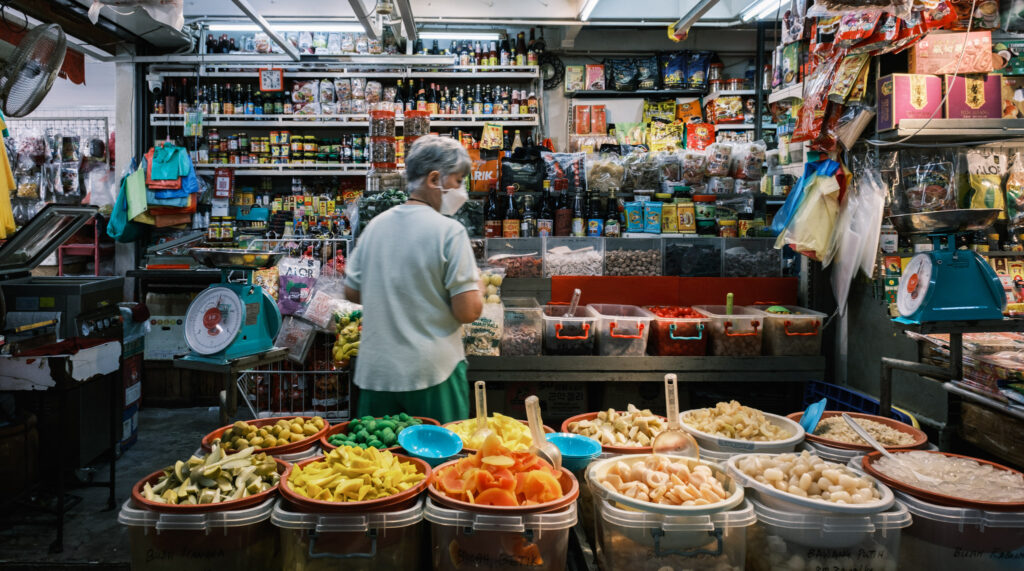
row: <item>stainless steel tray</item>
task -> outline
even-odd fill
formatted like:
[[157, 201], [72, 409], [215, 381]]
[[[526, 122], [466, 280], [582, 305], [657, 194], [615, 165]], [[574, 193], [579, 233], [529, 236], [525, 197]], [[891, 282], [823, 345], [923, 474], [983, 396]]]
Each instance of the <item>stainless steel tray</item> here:
[[188, 251], [194, 259], [207, 267], [224, 269], [257, 270], [274, 266], [286, 254], [282, 252], [275, 252], [255, 250], [203, 248], [194, 248]]
[[962, 232], [982, 230], [992, 225], [1000, 213], [1001, 209], [960, 209], [910, 214], [893, 215], [888, 218], [900, 234], [921, 234]]

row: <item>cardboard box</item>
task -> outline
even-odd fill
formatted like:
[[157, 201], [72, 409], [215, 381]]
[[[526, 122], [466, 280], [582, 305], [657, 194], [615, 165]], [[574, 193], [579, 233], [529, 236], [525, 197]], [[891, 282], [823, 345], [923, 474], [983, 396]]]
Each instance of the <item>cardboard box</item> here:
[[585, 86], [585, 67], [582, 65], [570, 65], [565, 67], [565, 84], [564, 86], [565, 92], [572, 92], [584, 90]]
[[907, 74], [892, 74], [878, 79], [876, 90], [878, 113], [876, 119], [876, 126], [878, 131], [894, 130], [902, 119], [916, 119], [943, 118], [940, 106], [942, 102], [942, 80], [938, 76]]
[[1002, 117], [1003, 100], [1002, 95], [1002, 74], [985, 74], [983, 75], [945, 76], [946, 101], [945, 106], [945, 118], [950, 119], [998, 119]]
[[[987, 30], [967, 33], [929, 33], [911, 48], [909, 59], [909, 72], [916, 74], [958, 74], [985, 73], [993, 71], [992, 43], [991, 32]], [[965, 51], [961, 60], [961, 53]]]
[[574, 120], [576, 134], [590, 134], [591, 130], [591, 106], [587, 105], [578, 105], [574, 107], [575, 121]]
[[121, 436], [117, 448], [116, 455], [119, 456], [137, 442], [138, 434], [138, 424], [139, 404], [130, 406], [124, 410], [122, 415], [121, 430]]
[[585, 66], [586, 76], [585, 89], [591, 91], [602, 91], [606, 89], [604, 65], [602, 64], [589, 64]]
[[184, 337], [184, 316], [168, 315], [152, 315], [150, 319], [151, 329], [146, 335], [144, 355], [146, 360], [171, 360], [177, 355], [187, 353], [189, 349]]
[[993, 60], [993, 71], [999, 72], [1009, 75], [1024, 75], [1024, 39], [1005, 39], [993, 43], [993, 53], [996, 57]]
[[590, 134], [607, 134], [607, 120], [606, 107], [603, 105], [593, 105], [591, 108], [591, 115]]

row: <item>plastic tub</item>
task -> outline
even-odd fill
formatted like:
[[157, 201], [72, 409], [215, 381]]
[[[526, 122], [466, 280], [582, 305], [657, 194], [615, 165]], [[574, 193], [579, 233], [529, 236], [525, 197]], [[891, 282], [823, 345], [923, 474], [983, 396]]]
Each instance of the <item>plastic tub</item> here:
[[595, 350], [599, 317], [593, 310], [586, 306], [579, 306], [574, 316], [570, 318], [564, 317], [568, 309], [568, 305], [544, 305], [542, 317], [544, 325], [543, 341], [544, 347], [544, 353], [550, 355], [593, 355]]
[[763, 319], [764, 313], [756, 309], [739, 306], [734, 306], [732, 315], [726, 315], [726, 305], [700, 305], [693, 308], [711, 319], [708, 326], [710, 330], [711, 354], [717, 356], [760, 356], [762, 349]]
[[942, 506], [925, 501], [897, 491], [896, 496], [907, 508], [913, 517], [913, 524], [904, 531], [900, 547], [900, 568], [940, 569], [947, 568], [977, 571], [999, 571], [1020, 570], [1024, 559], [1024, 512], [997, 512]]
[[542, 338], [544, 326], [544, 322], [542, 317], [543, 311], [535, 298], [504, 298], [504, 320], [500, 352], [502, 356], [540, 356], [542, 351]]
[[804, 440], [805, 434], [802, 426], [787, 417], [761, 412], [770, 424], [783, 429], [791, 435], [786, 439], [772, 441], [757, 441], [728, 438], [701, 431], [683, 421], [690, 412], [704, 409], [694, 409], [680, 413], [680, 428], [693, 436], [700, 447], [702, 453], [707, 450], [725, 452], [735, 454], [755, 452], [760, 453], [780, 453], [793, 452], [799, 443]]
[[[782, 356], [811, 355], [817, 355], [821, 353], [822, 331], [827, 315], [822, 313], [797, 306], [780, 306], [756, 305], [752, 308], [764, 311], [764, 354]], [[770, 307], [783, 307], [792, 313], [786, 314], [777, 314], [766, 311]]]
[[[654, 314], [651, 326], [648, 351], [651, 355], [666, 356], [706, 356], [710, 333], [708, 326], [711, 320], [705, 316], [684, 318], [662, 317]], [[647, 310], [652, 311], [649, 306]]]
[[745, 561], [747, 528], [757, 521], [751, 504], [745, 502], [730, 511], [698, 516], [673, 516], [629, 510], [617, 507], [605, 499], [597, 502], [597, 532], [596, 550], [599, 565], [604, 569], [640, 571], [657, 571], [664, 569], [742, 569]]
[[775, 249], [775, 238], [726, 238], [723, 254], [723, 277], [782, 277], [782, 251]]
[[543, 240], [539, 238], [515, 238], [511, 239], [497, 238], [486, 239], [486, 260], [488, 265], [502, 267], [506, 270], [505, 277], [512, 278], [541, 278], [543, 274]]
[[544, 239], [545, 249], [543, 260], [543, 273], [546, 278], [556, 276], [569, 275], [598, 276], [602, 275], [604, 262], [604, 241], [599, 238], [575, 237], [547, 237]]
[[426, 529], [423, 523], [423, 498], [413, 506], [399, 511], [346, 515], [298, 511], [281, 500], [274, 504], [270, 522], [279, 529], [282, 552], [283, 569], [310, 571], [324, 571], [342, 568], [348, 571], [372, 571], [376, 569], [418, 569]]
[[663, 275], [667, 276], [688, 277], [722, 277], [722, 238], [665, 238], [663, 242]]
[[272, 497], [258, 505], [236, 510], [195, 514], [177, 514], [159, 513], [146, 509], [133, 507], [130, 499], [124, 503], [118, 516], [118, 522], [128, 528], [132, 568], [153, 571], [179, 571], [183, 568], [249, 571], [256, 569], [281, 569], [279, 534], [269, 520], [277, 497]]
[[[897, 570], [902, 530], [911, 524], [911, 516], [906, 506], [897, 503], [882, 512], [861, 516], [810, 514], [774, 509], [752, 499], [748, 499], [756, 514], [757, 523], [747, 531], [747, 570], [762, 571], [781, 569], [798, 569]], [[905, 569], [940, 569], [944, 566], [929, 567], [915, 563]]]
[[494, 570], [515, 570], [528, 568], [539, 571], [559, 571], [566, 570], [570, 531], [577, 521], [577, 510], [575, 501], [561, 511], [539, 514], [498, 516], [481, 514], [442, 507], [427, 498], [423, 516], [431, 525], [433, 571], [454, 571], [459, 569], [476, 568]]
[[605, 262], [604, 275], [609, 276], [660, 276], [663, 270], [662, 253], [662, 246], [659, 238], [605, 238]]
[[643, 356], [645, 352], [653, 314], [639, 307], [630, 305], [600, 304], [592, 304], [588, 306], [600, 317], [598, 325], [597, 346], [598, 354], [604, 356]]

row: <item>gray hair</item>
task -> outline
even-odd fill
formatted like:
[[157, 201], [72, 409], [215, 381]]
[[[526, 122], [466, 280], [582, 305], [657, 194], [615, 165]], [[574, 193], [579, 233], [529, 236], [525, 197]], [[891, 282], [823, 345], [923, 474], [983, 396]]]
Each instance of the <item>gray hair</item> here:
[[405, 162], [406, 177], [408, 181], [408, 189], [410, 193], [416, 192], [423, 183], [425, 178], [433, 171], [439, 171], [442, 177], [452, 174], [460, 174], [464, 177], [470, 173], [472, 165], [468, 154], [459, 142], [449, 137], [433, 136], [423, 136], [418, 139], [406, 153]]

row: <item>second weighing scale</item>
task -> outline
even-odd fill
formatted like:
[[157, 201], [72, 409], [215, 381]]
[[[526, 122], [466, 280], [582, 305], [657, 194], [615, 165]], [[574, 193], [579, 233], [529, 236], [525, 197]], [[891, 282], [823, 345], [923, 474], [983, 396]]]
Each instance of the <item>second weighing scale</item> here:
[[[274, 266], [284, 253], [232, 249], [194, 248], [189, 253], [203, 265], [221, 269], [222, 281], [203, 290], [191, 303], [185, 316], [185, 338], [191, 352], [183, 359], [215, 364], [224, 364], [239, 358], [264, 352], [272, 348], [282, 321], [276, 301], [258, 285], [252, 284], [250, 271]], [[246, 270], [248, 275], [244, 282], [232, 282], [228, 280], [231, 270]]]
[[926, 322], [949, 321], [1000, 320], [1006, 305], [1006, 298], [1002, 284], [995, 272], [982, 256], [973, 251], [956, 249], [956, 233], [984, 230], [993, 224], [999, 215], [1000, 209], [979, 209], [975, 210], [952, 210], [891, 216], [890, 220], [900, 234], [929, 235], [935, 249], [914, 256], [901, 274], [897, 295], [897, 308], [900, 315], [895, 321], [910, 324]]

